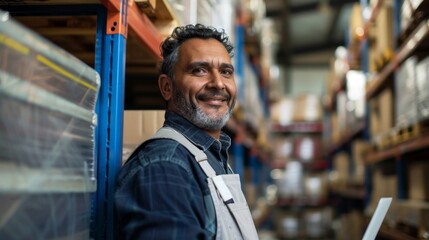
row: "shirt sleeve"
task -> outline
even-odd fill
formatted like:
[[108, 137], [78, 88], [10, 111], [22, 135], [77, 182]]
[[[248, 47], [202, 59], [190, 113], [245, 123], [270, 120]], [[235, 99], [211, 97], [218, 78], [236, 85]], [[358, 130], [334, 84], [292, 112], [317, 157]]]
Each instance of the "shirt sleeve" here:
[[117, 232], [118, 239], [142, 239], [149, 240], [154, 239], [161, 240], [166, 239], [170, 240], [195, 239], [209, 239], [209, 234], [204, 228], [204, 202], [203, 195], [196, 181], [188, 171], [177, 163], [164, 161], [157, 161], [159, 162], [149, 164], [137, 172], [121, 189], [115, 196], [115, 202], [117, 210], [117, 218], [119, 222], [119, 229]]

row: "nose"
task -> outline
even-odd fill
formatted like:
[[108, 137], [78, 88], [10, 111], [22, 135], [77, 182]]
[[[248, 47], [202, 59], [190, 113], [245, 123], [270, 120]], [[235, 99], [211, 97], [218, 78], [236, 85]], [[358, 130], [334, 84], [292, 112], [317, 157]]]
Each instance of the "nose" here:
[[213, 71], [211, 75], [211, 78], [209, 83], [208, 86], [212, 88], [221, 89], [221, 90], [225, 89], [225, 85], [221, 74], [219, 72], [215, 71]]

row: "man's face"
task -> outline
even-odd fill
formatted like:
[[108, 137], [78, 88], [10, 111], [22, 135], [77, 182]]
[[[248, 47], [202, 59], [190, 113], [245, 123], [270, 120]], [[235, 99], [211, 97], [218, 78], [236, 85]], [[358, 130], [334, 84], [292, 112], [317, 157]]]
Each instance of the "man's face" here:
[[234, 70], [228, 53], [224, 46], [216, 40], [212, 39], [191, 39], [184, 42], [179, 49], [179, 59], [174, 69], [175, 77], [173, 81], [173, 92], [172, 98], [169, 104], [170, 109], [182, 115], [199, 127], [205, 129], [213, 131], [220, 130], [229, 118], [235, 104], [236, 92], [236, 87], [234, 77]]

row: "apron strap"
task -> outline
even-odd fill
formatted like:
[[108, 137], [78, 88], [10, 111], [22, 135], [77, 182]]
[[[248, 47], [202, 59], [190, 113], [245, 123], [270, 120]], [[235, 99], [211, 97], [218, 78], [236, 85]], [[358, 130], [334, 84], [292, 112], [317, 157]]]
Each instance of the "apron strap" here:
[[191, 153], [195, 158], [195, 159], [200, 165], [205, 173], [208, 177], [212, 177], [216, 176], [216, 172], [214, 170], [210, 165], [208, 161], [207, 155], [193, 144], [185, 137], [183, 135], [172, 128], [168, 127], [164, 127], [160, 129], [149, 139], [160, 138], [166, 138], [175, 140], [181, 144], [191, 152]]
[[198, 163], [207, 176], [207, 177], [212, 178], [214, 183], [220, 194], [223, 200], [226, 204], [234, 202], [233, 197], [229, 189], [226, 185], [223, 180], [220, 176], [216, 176], [216, 173], [209, 163], [207, 156], [203, 151], [198, 148], [185, 137], [183, 135], [172, 128], [168, 127], [163, 127], [157, 131], [150, 139], [163, 138], [172, 139], [178, 142], [188, 149], [195, 158]]

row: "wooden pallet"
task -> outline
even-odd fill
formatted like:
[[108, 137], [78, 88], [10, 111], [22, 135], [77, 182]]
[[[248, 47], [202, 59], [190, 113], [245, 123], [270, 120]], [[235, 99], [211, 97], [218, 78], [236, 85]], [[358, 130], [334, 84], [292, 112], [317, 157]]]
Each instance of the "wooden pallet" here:
[[422, 134], [423, 130], [428, 129], [426, 124], [419, 122], [415, 123], [408, 126], [398, 127], [393, 128], [388, 132], [384, 134], [378, 136], [373, 139], [373, 141], [377, 150], [380, 150], [395, 146], [404, 142], [410, 140], [419, 136]]
[[392, 144], [395, 145], [399, 144], [406, 141], [419, 136], [421, 132], [421, 127], [422, 127], [420, 123], [416, 123], [409, 126], [399, 128], [392, 132], [392, 137], [391, 135], [392, 140]]

